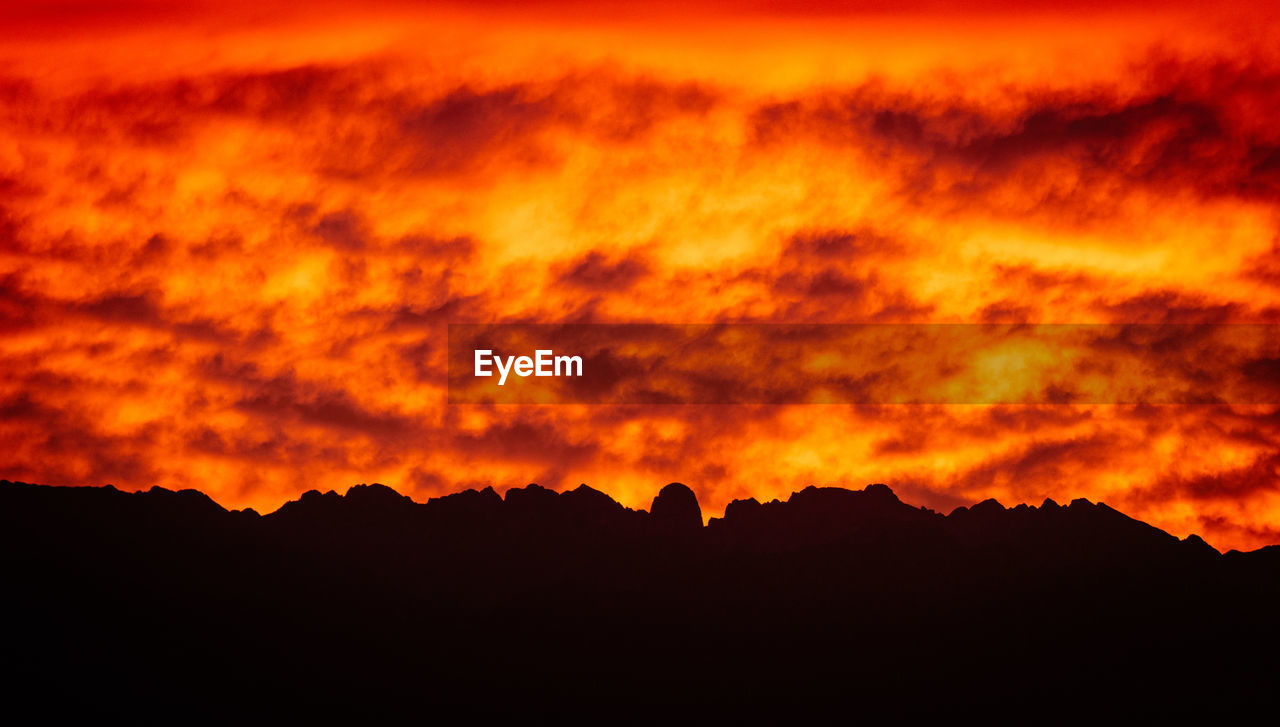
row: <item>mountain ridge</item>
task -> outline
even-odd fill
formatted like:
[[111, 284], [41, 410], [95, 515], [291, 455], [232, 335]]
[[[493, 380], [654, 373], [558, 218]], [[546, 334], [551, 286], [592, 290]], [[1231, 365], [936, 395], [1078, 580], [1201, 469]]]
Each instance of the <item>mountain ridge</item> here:
[[11, 662], [25, 667], [1, 688], [56, 715], [108, 714], [164, 718], [177, 712], [232, 717], [404, 719], [430, 706], [433, 715], [654, 720], [676, 715], [713, 721], [824, 720], [857, 715], [885, 718], [1027, 713], [1024, 709], [1095, 714], [1118, 703], [1182, 715], [1192, 707], [1219, 712], [1269, 703], [1280, 668], [1271, 656], [1280, 646], [1280, 547], [1220, 554], [1198, 538], [1177, 538], [1097, 502], [1007, 507], [988, 500], [944, 514], [908, 505], [882, 484], [858, 490], [808, 487], [781, 501], [738, 500], [704, 524], [694, 492], [676, 482], [659, 490], [649, 511], [630, 509], [586, 485], [559, 493], [542, 487], [467, 490], [418, 503], [384, 485], [354, 485], [346, 493], [310, 491], [269, 514], [227, 509], [196, 491], [50, 487], [0, 482], [0, 571], [6, 574], [7, 598], [0, 602]]
[[[422, 503], [382, 483], [361, 483], [350, 486], [345, 493], [310, 489], [269, 513], [261, 514], [252, 508], [228, 509], [201, 491], [193, 489], [172, 490], [159, 486], [131, 492], [111, 486], [53, 486], [0, 479], [0, 494], [12, 488], [38, 488], [76, 492], [98, 491], [104, 495], [115, 493], [127, 497], [148, 497], [204, 507], [211, 505], [227, 514], [268, 520], [286, 518], [304, 510], [320, 508], [350, 508], [385, 511], [397, 506], [420, 511], [451, 510], [467, 500], [473, 510], [483, 503], [492, 508], [507, 508], [531, 513], [553, 501], [569, 504], [581, 515], [607, 511], [650, 519], [663, 494], [656, 495], [649, 510], [628, 508], [608, 495], [585, 484], [561, 492], [533, 483], [523, 487], [510, 487], [501, 495], [491, 486], [478, 490], [472, 488], [429, 498]], [[684, 517], [688, 529], [690, 508], [697, 508], [699, 528], [713, 530], [756, 517], [761, 512], [787, 509], [829, 519], [818, 510], [856, 516], [837, 524], [854, 525], [858, 516], [870, 512], [896, 519], [938, 517], [950, 523], [974, 526], [996, 526], [1014, 523], [1015, 517], [1043, 518], [1051, 513], [1091, 510], [1100, 513], [1111, 513], [1182, 543], [1210, 550], [1216, 554], [1225, 555], [1194, 533], [1180, 539], [1148, 523], [1122, 513], [1104, 503], [1077, 497], [1064, 507], [1048, 497], [1039, 506], [1023, 503], [1008, 508], [993, 497], [967, 506], [962, 505], [945, 514], [901, 501], [890, 487], [879, 482], [857, 490], [840, 487], [810, 485], [791, 493], [786, 500], [774, 499], [763, 503], [754, 498], [731, 500], [722, 516], [703, 519], [695, 494], [682, 483], [671, 483], [662, 489], [678, 488], [667, 495], [685, 498], [683, 514], [676, 504], [672, 518]], [[850, 502], [864, 497], [867, 505], [859, 513], [849, 509]], [[1279, 544], [1250, 551], [1226, 551], [1252, 554]], [[903, 509], [893, 513], [895, 505]]]

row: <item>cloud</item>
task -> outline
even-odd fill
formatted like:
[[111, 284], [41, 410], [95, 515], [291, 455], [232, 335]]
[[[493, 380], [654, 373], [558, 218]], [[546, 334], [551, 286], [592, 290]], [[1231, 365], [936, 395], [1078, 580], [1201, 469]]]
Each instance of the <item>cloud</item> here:
[[[647, 506], [657, 484], [687, 481], [713, 513], [735, 497], [779, 498], [812, 482], [860, 487], [881, 480], [940, 510], [994, 495], [1005, 502], [1082, 496], [1111, 502], [1182, 535], [1202, 527], [1219, 547], [1262, 545], [1280, 517], [1266, 486], [1278, 446], [1274, 406], [897, 406], [663, 405], [677, 394], [738, 401], [765, 391], [799, 401], [825, 387], [915, 387], [946, 378], [946, 361], [866, 381], [843, 369], [807, 379], [776, 375], [763, 345], [719, 371], [708, 344], [676, 357], [658, 336], [632, 358], [595, 353], [601, 389], [645, 389], [648, 404], [615, 406], [448, 404], [447, 341], [449, 323], [1232, 323], [1275, 321], [1280, 72], [1256, 46], [1205, 39], [1194, 53], [1180, 41], [1135, 60], [1109, 45], [1135, 28], [1062, 20], [1053, 32], [1085, 33], [1110, 51], [1057, 74], [1044, 32], [1014, 21], [1026, 59], [978, 69], [946, 32], [919, 39], [916, 19], [888, 18], [885, 43], [928, 42], [941, 69], [893, 62], [841, 40], [840, 61], [804, 76], [809, 50], [831, 40], [769, 25], [770, 48], [725, 59], [678, 11], [720, 12], [679, 6], [657, 40], [628, 26], [567, 36], [493, 22], [451, 39], [413, 43], [366, 23], [368, 10], [334, 8], [331, 25], [375, 38], [338, 49], [274, 11], [256, 29], [271, 53], [236, 35], [241, 10], [183, 10], [162, 18], [170, 61], [148, 64], [151, 43], [114, 35], [142, 23], [140, 10], [23, 16], [31, 28], [85, 33], [92, 63], [65, 46], [24, 46], [0, 85], [0, 477], [67, 484], [198, 486], [228, 506], [269, 510], [300, 492], [380, 480], [430, 497], [466, 486], [589, 483], [633, 506]], [[1076, 341], [1099, 367], [1028, 385], [1032, 401], [1072, 401], [1122, 356], [1202, 388], [1268, 380], [1276, 354], [1194, 335], [1110, 334]], [[695, 373], [678, 392], [652, 377], [683, 362]], [[921, 342], [907, 336], [881, 345], [908, 353]], [[427, 33], [407, 9], [397, 29]], [[797, 325], [788, 344], [822, 342]], [[218, 33], [199, 25], [204, 12], [221, 17]], [[674, 27], [708, 43], [675, 43]]]
[[[998, 104], [902, 92], [875, 82], [847, 91], [768, 102], [755, 110], [750, 118], [754, 143], [765, 149], [809, 139], [830, 147], [856, 152], [883, 168], [909, 198], [921, 205], [936, 204], [939, 196], [963, 206], [982, 205], [1011, 214], [1049, 207], [1060, 215], [1087, 219], [1115, 208], [1098, 193], [1129, 194], [1146, 189], [1165, 192], [1185, 191], [1208, 198], [1275, 200], [1280, 192], [1280, 143], [1262, 121], [1276, 107], [1280, 76], [1273, 67], [1249, 61], [1192, 62], [1157, 57], [1132, 71], [1146, 78], [1139, 93], [1126, 93], [1107, 87], [1078, 89], [1014, 88]], [[1023, 193], [1010, 195], [1013, 184]]]
[[557, 278], [560, 284], [595, 292], [607, 292], [630, 287], [650, 273], [649, 263], [637, 253], [620, 260], [611, 262], [600, 251], [591, 251], [578, 260], [560, 266]]

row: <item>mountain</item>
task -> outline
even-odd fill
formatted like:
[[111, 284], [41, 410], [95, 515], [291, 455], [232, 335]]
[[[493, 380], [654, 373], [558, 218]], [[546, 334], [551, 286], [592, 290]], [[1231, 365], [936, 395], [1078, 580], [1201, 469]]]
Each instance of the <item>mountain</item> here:
[[418, 503], [382, 485], [357, 485], [345, 493], [311, 491], [270, 514], [226, 510], [200, 492], [51, 487], [0, 481], [0, 563], [6, 576], [7, 656], [17, 675], [6, 680], [7, 704], [34, 706], [50, 718], [94, 714], [142, 717], [422, 719], [478, 715], [548, 719], [723, 721], [930, 717], [970, 714], [1026, 719], [1119, 709], [1145, 716], [1210, 708], [1218, 717], [1272, 700], [1280, 635], [1280, 548], [1220, 554], [1194, 535], [1181, 540], [1098, 502], [1007, 507], [990, 500], [945, 515], [904, 503], [884, 484], [857, 490], [809, 487], [782, 501], [739, 500], [705, 524], [694, 492], [676, 482], [661, 489], [648, 512], [629, 509], [585, 485], [562, 493], [539, 487], [471, 490]]

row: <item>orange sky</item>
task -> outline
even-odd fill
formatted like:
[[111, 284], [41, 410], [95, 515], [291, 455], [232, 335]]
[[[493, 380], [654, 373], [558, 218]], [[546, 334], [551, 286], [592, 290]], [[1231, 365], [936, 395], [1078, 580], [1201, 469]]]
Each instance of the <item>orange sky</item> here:
[[1181, 536], [1195, 531], [1222, 549], [1280, 543], [1280, 411], [1266, 406], [463, 406], [444, 403], [448, 322], [793, 322], [1280, 323], [1280, 70], [1271, 3], [1231, 12], [1224, 6], [1090, 3], [1072, 12], [995, 0], [958, 6], [756, 2], [489, 4], [308, 4], [304, 12], [248, 3], [0, 4], [0, 477], [52, 484], [197, 487], [227, 506], [270, 510], [301, 492], [379, 480], [419, 499], [465, 487], [588, 484], [640, 508], [669, 480], [689, 483], [713, 516], [733, 497], [780, 498], [809, 484], [889, 483], [906, 501], [944, 509], [993, 496], [1007, 503], [1099, 499]]

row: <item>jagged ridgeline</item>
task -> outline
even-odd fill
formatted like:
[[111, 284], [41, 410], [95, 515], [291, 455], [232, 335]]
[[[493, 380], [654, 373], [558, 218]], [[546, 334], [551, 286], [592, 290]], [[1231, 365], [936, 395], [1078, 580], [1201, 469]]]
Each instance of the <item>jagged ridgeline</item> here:
[[48, 487], [2, 481], [0, 503], [10, 661], [23, 667], [9, 686], [20, 700], [38, 700], [49, 713], [85, 710], [156, 716], [183, 710], [223, 715], [385, 715], [493, 712], [521, 716], [563, 713], [653, 719], [704, 714], [727, 719], [942, 713], [1053, 701], [1064, 709], [1145, 703], [1146, 709], [1239, 706], [1272, 698], [1280, 595], [1280, 548], [1220, 554], [1194, 535], [1181, 540], [1105, 506], [1082, 500], [1011, 508], [989, 501], [945, 515], [904, 503], [884, 484], [858, 491], [809, 487], [780, 502], [736, 501], [705, 524], [694, 492], [679, 483], [661, 488], [648, 512], [629, 509], [589, 486], [559, 493], [534, 485], [505, 492], [471, 490], [418, 503], [382, 485], [357, 485], [343, 495], [313, 491], [269, 514], [226, 510], [200, 492]]

